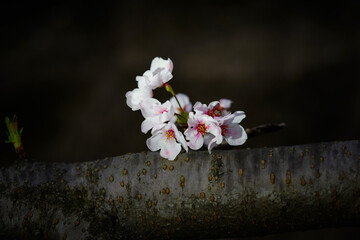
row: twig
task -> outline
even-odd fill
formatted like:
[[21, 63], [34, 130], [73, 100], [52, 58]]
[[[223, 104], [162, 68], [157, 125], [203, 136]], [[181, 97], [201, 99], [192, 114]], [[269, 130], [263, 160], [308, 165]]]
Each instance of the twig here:
[[[283, 129], [286, 125], [285, 123], [281, 123], [277, 124], [267, 123], [269, 124], [264, 124], [260, 125], [250, 128], [246, 128], [245, 130], [248, 136], [248, 138], [252, 138], [266, 133], [277, 131]], [[221, 144], [215, 147], [216, 149], [221, 150], [227, 150], [232, 149], [236, 146], [232, 146], [230, 145], [224, 140]], [[206, 149], [205, 147], [204, 150]]]
[[286, 125], [285, 123], [281, 123], [277, 124], [267, 123], [269, 124], [264, 124], [251, 128], [246, 128], [246, 132], [248, 136], [248, 138], [250, 138], [267, 133], [277, 131], [283, 129]]

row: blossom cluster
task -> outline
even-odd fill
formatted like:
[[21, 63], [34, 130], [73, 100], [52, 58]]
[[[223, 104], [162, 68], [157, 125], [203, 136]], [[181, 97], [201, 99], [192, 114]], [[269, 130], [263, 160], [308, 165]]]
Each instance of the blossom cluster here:
[[[172, 88], [168, 83], [172, 78], [173, 62], [169, 59], [164, 59], [157, 57], [153, 59], [149, 70], [145, 71], [143, 75], [136, 77], [138, 87], [133, 90], [126, 93], [126, 104], [134, 111], [140, 110], [144, 118], [145, 118], [141, 125], [141, 131], [146, 134], [150, 129], [152, 136], [146, 140], [147, 147], [152, 151], [156, 151], [160, 150], [160, 155], [169, 160], [174, 160], [181, 151], [182, 147], [186, 152], [189, 149], [197, 150], [206, 145], [210, 154], [213, 148], [225, 141], [230, 145], [234, 146], [241, 145], [247, 140], [247, 135], [243, 127], [239, 124], [245, 117], [244, 111], [236, 111], [232, 113], [229, 111], [232, 101], [228, 99], [222, 99], [214, 101], [207, 105], [197, 101], [193, 106], [187, 95], [181, 93], [175, 94]], [[163, 87], [174, 96], [172, 98], [162, 103], [153, 97], [153, 90]]]

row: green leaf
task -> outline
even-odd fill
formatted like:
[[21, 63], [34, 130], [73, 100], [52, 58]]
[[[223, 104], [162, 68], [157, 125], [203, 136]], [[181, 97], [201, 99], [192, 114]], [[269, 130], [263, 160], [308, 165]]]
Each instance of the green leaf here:
[[16, 115], [15, 114], [12, 121], [7, 117], [5, 117], [5, 122], [8, 131], [6, 133], [8, 137], [8, 140], [4, 141], [7, 143], [12, 143], [14, 146], [15, 150], [19, 149], [22, 145], [21, 140], [21, 134], [23, 130], [23, 127], [19, 132], [18, 129], [18, 124]]

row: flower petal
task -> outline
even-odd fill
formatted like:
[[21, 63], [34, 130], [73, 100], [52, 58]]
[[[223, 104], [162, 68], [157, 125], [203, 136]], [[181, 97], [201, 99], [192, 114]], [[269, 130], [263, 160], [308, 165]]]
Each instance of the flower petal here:
[[160, 106], [162, 107], [160, 111], [162, 112], [160, 116], [160, 121], [163, 122], [169, 121], [174, 115], [174, 108], [172, 104], [171, 105], [170, 101], [166, 101], [165, 103]]
[[152, 94], [152, 93], [151, 89], [147, 88], [135, 88], [135, 89], [126, 93], [125, 96], [127, 98], [126, 102], [129, 107], [134, 111], [139, 110], [140, 108], [140, 104], [141, 104], [143, 100], [151, 98]]
[[197, 125], [198, 123], [197, 119], [195, 117], [194, 113], [192, 112], [189, 113], [188, 124], [188, 129]]
[[156, 151], [161, 149], [161, 142], [163, 142], [163, 135], [161, 134], [157, 134], [147, 139], [146, 143], [148, 148], [152, 151]]
[[233, 101], [232, 101], [228, 99], [221, 99], [219, 100], [220, 106], [221, 107], [225, 109], [229, 109]]
[[213, 123], [209, 122], [211, 123], [209, 123], [205, 126], [207, 126], [207, 132], [212, 134], [216, 137], [220, 135], [221, 135], [221, 129], [217, 124]]
[[234, 114], [234, 118], [232, 122], [233, 123], [240, 123], [246, 116], [244, 112], [242, 111], [237, 111], [232, 114]]
[[196, 150], [200, 149], [203, 145], [204, 141], [203, 136], [201, 134], [197, 134], [197, 132], [194, 133], [196, 134], [190, 134], [189, 137], [189, 141], [188, 145], [191, 149]]
[[175, 126], [174, 130], [177, 141], [179, 142], [186, 151], [187, 152], [188, 152], [188, 148], [187, 143], [182, 133], [178, 131], [178, 130]]
[[160, 156], [169, 160], [174, 160], [179, 153], [180, 153], [181, 149], [181, 145], [175, 141], [169, 141], [161, 147]]
[[[220, 136], [213, 137], [208, 144], [208, 150], [211, 155], [211, 150], [216, 146], [222, 143], [223, 138], [220, 134]], [[209, 135], [211, 135], [210, 133]]]
[[165, 70], [170, 72], [171, 73], [173, 69], [173, 62], [172, 62], [169, 57], [167, 60], [165, 60], [159, 57], [155, 57], [152, 61], [150, 68], [150, 71], [154, 72], [158, 69], [161, 68]]
[[172, 79], [173, 78], [173, 74], [172, 76], [171, 72], [167, 71], [163, 71], [157, 74], [157, 75], [159, 79], [157, 85], [155, 85], [153, 86], [160, 87], [165, 83], [166, 83]]
[[238, 124], [229, 124], [228, 127], [228, 134], [225, 136], [224, 137], [226, 141], [227, 141], [229, 145], [236, 146], [244, 144], [247, 139], [247, 135], [246, 132], [243, 127]]
[[148, 98], [150, 99], [146, 99], [140, 103], [140, 109], [142, 114], [144, 118], [153, 117], [159, 112], [161, 108], [161, 104], [157, 99], [153, 98]]
[[204, 137], [204, 143], [205, 145], [209, 145], [209, 143], [213, 140], [214, 136], [214, 135], [207, 133], [209, 134], [205, 134]]
[[209, 102], [208, 109], [212, 109], [217, 108], [218, 104], [219, 106], [219, 101], [214, 101], [210, 103]]
[[208, 108], [206, 104], [202, 104], [201, 102], [196, 102], [193, 107], [196, 114], [198, 115], [205, 114], [208, 110]]
[[157, 133], [157, 132], [161, 131], [162, 128], [166, 126], [166, 124], [164, 123], [157, 125], [153, 127], [151, 133], [152, 135], [156, 135]]
[[162, 124], [158, 122], [156, 118], [152, 117], [153, 118], [146, 118], [141, 124], [141, 131], [146, 134], [150, 129], [160, 124]]

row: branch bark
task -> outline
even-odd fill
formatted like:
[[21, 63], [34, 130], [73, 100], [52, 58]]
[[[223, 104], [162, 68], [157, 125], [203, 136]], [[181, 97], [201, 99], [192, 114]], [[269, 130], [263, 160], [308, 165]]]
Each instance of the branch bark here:
[[247, 127], [246, 132], [249, 138], [257, 136], [262, 134], [271, 132], [278, 131], [284, 128], [286, 125], [285, 123], [281, 123], [277, 124], [267, 123], [269, 124], [263, 124], [252, 128], [248, 128]]
[[91, 162], [77, 163], [19, 162], [10, 167], [0, 169], [0, 226], [2, 239], [155, 239], [191, 239], [250, 236], [335, 226], [360, 226], [360, 144], [358, 140], [285, 147], [233, 150], [216, 150], [210, 155], [205, 151], [183, 153], [174, 161], [168, 161], [160, 157], [158, 153], [136, 153]]

